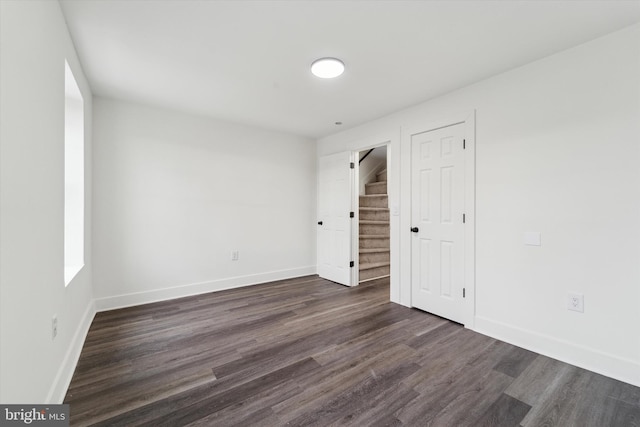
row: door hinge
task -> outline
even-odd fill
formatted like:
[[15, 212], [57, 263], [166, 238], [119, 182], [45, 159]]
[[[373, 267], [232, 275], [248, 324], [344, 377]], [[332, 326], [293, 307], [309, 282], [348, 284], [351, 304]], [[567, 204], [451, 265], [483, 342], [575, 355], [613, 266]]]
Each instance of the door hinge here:
[[463, 288], [463, 298], [466, 298], [466, 290], [467, 289]]
[[463, 139], [463, 149], [466, 149], [466, 139]]
[[350, 162], [350, 169], [354, 169], [355, 167], [355, 166], [354, 162]]
[[354, 212], [352, 211], [351, 211], [349, 216], [350, 218], [354, 218], [355, 216]]
[[462, 220], [463, 218], [463, 223], [466, 223], [466, 214], [463, 213], [463, 217]]
[[349, 265], [351, 268], [355, 266], [355, 265], [354, 261], [350, 261], [350, 265]]

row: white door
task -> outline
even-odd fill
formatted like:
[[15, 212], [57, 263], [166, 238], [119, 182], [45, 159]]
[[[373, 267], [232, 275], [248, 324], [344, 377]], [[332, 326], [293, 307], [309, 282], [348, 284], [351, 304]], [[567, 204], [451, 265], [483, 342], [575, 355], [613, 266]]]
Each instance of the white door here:
[[462, 123], [430, 131], [410, 133], [411, 142], [412, 230], [412, 306], [463, 324], [465, 319], [464, 293], [465, 283], [464, 249], [465, 237], [464, 211], [465, 191], [465, 158], [463, 146], [465, 125]]
[[350, 217], [352, 198], [353, 174], [350, 166], [353, 156], [351, 152], [346, 152], [322, 157], [319, 162], [319, 185], [317, 239], [318, 275], [324, 278], [344, 285], [351, 286], [351, 221]]

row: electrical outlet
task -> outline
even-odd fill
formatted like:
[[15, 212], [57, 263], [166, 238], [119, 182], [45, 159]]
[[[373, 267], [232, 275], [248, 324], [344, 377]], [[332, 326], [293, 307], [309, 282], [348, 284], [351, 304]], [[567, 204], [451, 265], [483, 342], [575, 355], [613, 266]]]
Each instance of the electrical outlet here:
[[568, 294], [567, 306], [568, 310], [579, 312], [584, 312], [584, 297], [582, 294], [572, 293]]
[[54, 315], [52, 318], [52, 339], [55, 339], [57, 335], [58, 329], [58, 322], [57, 315]]
[[231, 259], [232, 261], [236, 261], [239, 260], [239, 251], [237, 250], [235, 250], [231, 252]]

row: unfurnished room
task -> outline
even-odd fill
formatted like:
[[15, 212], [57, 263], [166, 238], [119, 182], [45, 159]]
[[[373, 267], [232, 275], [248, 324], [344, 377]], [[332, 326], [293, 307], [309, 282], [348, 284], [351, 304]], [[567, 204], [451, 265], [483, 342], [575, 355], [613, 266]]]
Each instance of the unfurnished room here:
[[143, 426], [479, 426], [640, 427], [640, 0], [0, 0], [0, 425]]

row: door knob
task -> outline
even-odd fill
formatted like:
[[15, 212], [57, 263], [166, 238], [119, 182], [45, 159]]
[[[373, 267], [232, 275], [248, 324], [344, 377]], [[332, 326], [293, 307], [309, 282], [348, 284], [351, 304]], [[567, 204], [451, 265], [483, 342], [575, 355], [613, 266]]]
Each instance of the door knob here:
[[318, 221], [317, 224], [319, 225], [323, 225], [323, 221]]
[[416, 233], [419, 232], [419, 228], [417, 227], [412, 227], [411, 229], [411, 233], [412, 232]]

